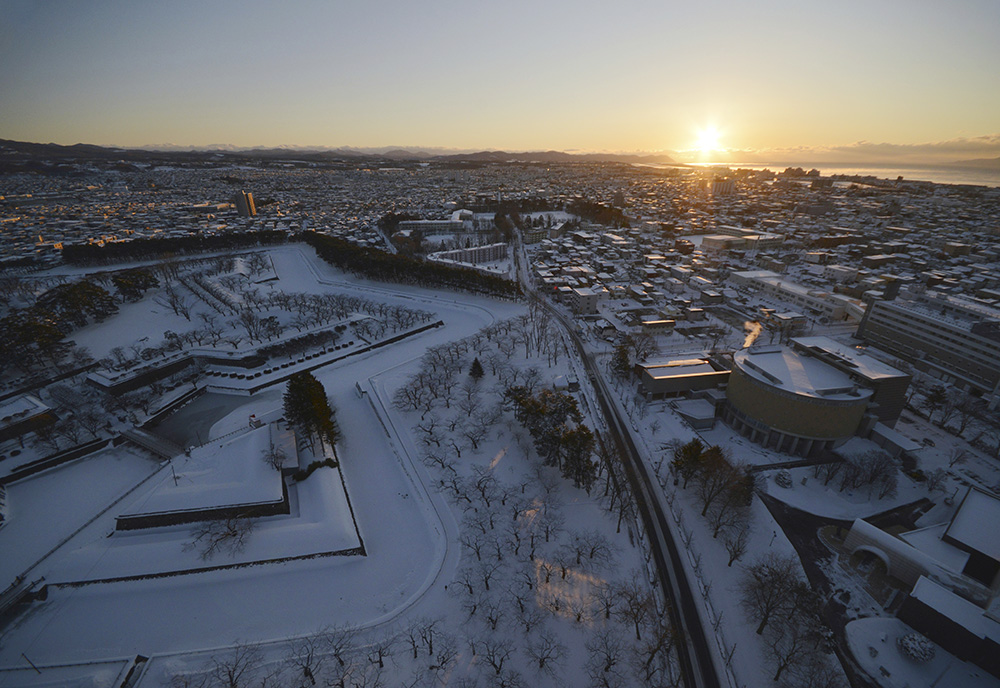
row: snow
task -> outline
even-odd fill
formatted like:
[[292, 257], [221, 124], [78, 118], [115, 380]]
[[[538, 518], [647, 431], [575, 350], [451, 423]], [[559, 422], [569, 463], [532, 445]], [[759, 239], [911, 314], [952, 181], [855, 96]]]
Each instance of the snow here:
[[103, 359], [117, 346], [127, 347], [131, 343], [147, 338], [150, 345], [162, 344], [164, 331], [184, 332], [193, 328], [197, 312], [209, 310], [201, 301], [192, 310], [192, 321], [186, 320], [183, 316], [173, 314], [171, 310], [154, 302], [154, 290], [150, 290], [139, 302], [119, 304], [118, 312], [101, 322], [90, 324], [73, 332], [70, 339], [80, 346], [87, 348], [95, 360]]
[[851, 621], [846, 628], [848, 645], [858, 664], [883, 688], [930, 688], [936, 686], [942, 688], [998, 688], [1000, 680], [975, 665], [961, 661], [937, 645], [934, 659], [926, 663], [917, 664], [904, 657], [896, 645], [896, 639], [914, 632], [912, 628], [896, 618], [884, 617], [872, 617]]
[[899, 534], [899, 538], [938, 561], [953, 571], [963, 571], [970, 554], [940, 540], [948, 526], [948, 522]]
[[[86, 522], [114, 503], [131, 488], [158, 470], [159, 466], [139, 453], [124, 447], [108, 449], [6, 486], [8, 517], [0, 531], [0, 587], [5, 587], [12, 580]], [[33, 571], [28, 577], [38, 577]]]
[[192, 450], [191, 455], [174, 460], [174, 473], [164, 476], [154, 488], [124, 507], [119, 514], [130, 516], [282, 501], [283, 496], [281, 474], [264, 461], [263, 455], [273, 441], [271, 424], [218, 444], [214, 443]]
[[787, 347], [769, 346], [755, 346], [734, 353], [734, 361], [743, 371], [769, 386], [776, 385], [797, 394], [831, 400], [859, 400], [872, 395], [872, 390], [861, 388], [846, 374], [815, 358], [799, 355]]
[[910, 594], [912, 597], [945, 616], [980, 638], [990, 637], [995, 638], [1000, 638], [1000, 624], [986, 617], [986, 610], [977, 606], [955, 594], [926, 577], [921, 575]]
[[910, 503], [927, 496], [927, 489], [902, 474], [898, 475], [897, 495], [878, 499], [865, 488], [839, 491], [837, 477], [824, 486], [823, 481], [815, 476], [814, 469], [810, 467], [787, 468], [792, 478], [793, 488], [782, 488], [774, 484], [774, 475], [764, 474], [761, 482], [768, 494], [797, 509], [822, 517], [845, 520], [868, 517]]
[[866, 379], [873, 380], [902, 376], [902, 372], [854, 347], [842, 344], [825, 336], [810, 336], [808, 337], [798, 337], [791, 340], [794, 344], [815, 350], [818, 355], [830, 355], [842, 360]]
[[946, 536], [965, 546], [983, 554], [996, 561], [1000, 561], [1000, 535], [995, 528], [984, 528], [983, 524], [1000, 524], [1000, 500], [982, 491], [970, 487], [947, 531]]

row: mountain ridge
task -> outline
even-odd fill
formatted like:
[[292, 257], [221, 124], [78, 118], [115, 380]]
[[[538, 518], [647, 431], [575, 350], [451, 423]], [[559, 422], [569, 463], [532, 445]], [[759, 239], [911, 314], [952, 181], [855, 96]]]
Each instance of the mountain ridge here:
[[674, 164], [675, 160], [667, 154], [569, 153], [553, 150], [512, 152], [497, 150], [487, 150], [464, 153], [433, 153], [423, 150], [410, 150], [406, 148], [373, 149], [281, 146], [275, 147], [237, 147], [227, 144], [213, 144], [203, 147], [179, 146], [175, 144], [158, 144], [154, 146], [129, 147], [103, 146], [81, 143], [69, 145], [50, 143], [26, 142], [0, 139], [0, 148], [45, 157], [68, 158], [83, 155], [110, 158], [128, 158], [151, 155], [182, 156], [221, 155], [225, 156], [266, 158], [270, 159], [294, 157], [311, 159], [368, 158], [404, 161], [487, 162], [569, 163], [576, 162], [601, 162]]

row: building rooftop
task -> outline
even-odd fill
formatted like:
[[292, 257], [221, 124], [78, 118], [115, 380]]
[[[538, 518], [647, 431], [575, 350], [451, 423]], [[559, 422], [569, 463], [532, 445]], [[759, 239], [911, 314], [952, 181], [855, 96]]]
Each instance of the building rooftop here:
[[779, 346], [752, 346], [734, 353], [734, 363], [752, 377], [766, 384], [784, 389], [789, 392], [821, 399], [844, 401], [864, 399], [871, 396], [872, 391], [859, 387], [848, 375], [816, 358], [801, 354], [787, 347]]
[[1000, 522], [1000, 499], [971, 486], [945, 533], [946, 536], [958, 543], [983, 554], [996, 561], [1000, 561], [1000, 534], [994, 525]]
[[842, 344], [825, 336], [793, 337], [792, 344], [797, 348], [807, 350], [811, 353], [822, 358], [831, 358], [841, 365], [845, 366], [868, 380], [877, 380], [896, 377], [902, 377], [906, 374], [891, 366], [868, 355], [864, 351]]

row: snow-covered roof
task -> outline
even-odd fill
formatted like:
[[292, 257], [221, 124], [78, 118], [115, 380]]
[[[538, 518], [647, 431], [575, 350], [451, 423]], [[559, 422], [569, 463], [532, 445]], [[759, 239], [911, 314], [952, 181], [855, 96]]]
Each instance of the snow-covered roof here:
[[986, 616], [986, 610], [977, 606], [936, 583], [927, 577], [921, 576], [909, 595], [950, 619], [978, 637], [982, 638], [989, 637], [995, 639], [1000, 638], [1000, 624]]
[[227, 506], [276, 502], [283, 500], [283, 482], [281, 474], [265, 462], [264, 453], [272, 443], [284, 451], [289, 463], [294, 462], [296, 456], [293, 436], [290, 430], [272, 424], [248, 432], [221, 446], [214, 442], [195, 450], [189, 458], [178, 466], [176, 483], [171, 472], [167, 472], [156, 488], [125, 508], [120, 514], [130, 516], [204, 509]]
[[860, 400], [871, 396], [872, 391], [859, 387], [849, 376], [830, 365], [810, 356], [802, 355], [789, 348], [781, 346], [752, 346], [734, 353], [734, 362], [742, 370], [752, 377], [770, 386], [775, 386], [800, 395], [833, 400]]
[[1000, 499], [971, 486], [962, 501], [945, 534], [949, 538], [956, 542], [1000, 562], [1000, 534], [995, 525], [1000, 522]]
[[964, 568], [969, 557], [968, 553], [940, 539], [949, 525], [946, 522], [900, 534], [899, 538], [921, 551], [927, 554], [955, 572], [961, 572]]
[[821, 355], [825, 355], [833, 358], [843, 365], [869, 380], [904, 376], [902, 372], [876, 359], [853, 347], [847, 346], [825, 336], [812, 336], [792, 338], [793, 344]]
[[909, 438], [896, 430], [881, 423], [876, 423], [871, 435], [883, 438], [902, 451], [912, 453], [922, 449], [923, 445]]
[[30, 395], [21, 395], [0, 402], [0, 425], [7, 425], [8, 423], [17, 422], [30, 416], [37, 415], [49, 410], [49, 407], [42, 402], [37, 397]]

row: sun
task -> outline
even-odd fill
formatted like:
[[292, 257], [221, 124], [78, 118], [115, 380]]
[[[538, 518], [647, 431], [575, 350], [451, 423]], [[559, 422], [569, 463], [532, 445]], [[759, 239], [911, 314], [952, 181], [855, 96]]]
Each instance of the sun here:
[[721, 145], [720, 140], [720, 131], [714, 126], [709, 125], [699, 130], [695, 147], [700, 153], [705, 154], [714, 151], [719, 151], [724, 150]]

